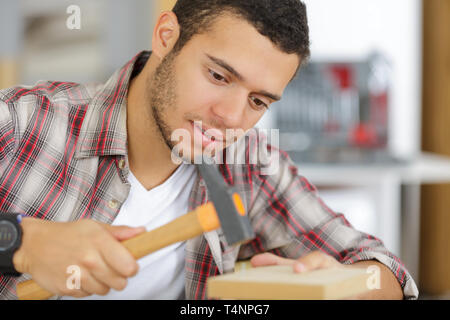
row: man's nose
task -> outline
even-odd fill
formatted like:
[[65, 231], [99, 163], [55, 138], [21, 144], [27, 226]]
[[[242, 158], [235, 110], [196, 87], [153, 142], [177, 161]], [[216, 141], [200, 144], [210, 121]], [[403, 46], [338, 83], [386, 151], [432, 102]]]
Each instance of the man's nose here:
[[223, 123], [226, 128], [240, 128], [243, 119], [245, 115], [245, 111], [248, 105], [248, 96], [246, 92], [235, 92], [237, 93], [230, 94], [226, 96], [213, 106], [211, 110], [213, 114], [217, 119]]

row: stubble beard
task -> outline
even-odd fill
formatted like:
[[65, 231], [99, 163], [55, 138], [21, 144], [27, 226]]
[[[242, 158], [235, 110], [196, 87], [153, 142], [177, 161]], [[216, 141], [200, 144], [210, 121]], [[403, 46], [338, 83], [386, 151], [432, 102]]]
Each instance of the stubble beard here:
[[176, 112], [176, 95], [175, 90], [176, 86], [173, 67], [175, 55], [170, 52], [162, 61], [158, 67], [157, 67], [153, 76], [147, 84], [150, 97], [150, 116], [156, 125], [159, 135], [171, 152], [174, 147], [174, 143], [170, 139], [172, 131], [167, 123], [167, 118], [170, 107], [172, 112]]

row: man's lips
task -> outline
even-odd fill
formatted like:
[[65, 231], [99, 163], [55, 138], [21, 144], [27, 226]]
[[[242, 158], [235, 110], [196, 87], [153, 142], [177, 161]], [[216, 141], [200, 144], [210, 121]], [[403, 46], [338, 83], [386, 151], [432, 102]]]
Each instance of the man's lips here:
[[192, 126], [200, 131], [204, 137], [212, 142], [225, 142], [223, 133], [219, 129], [211, 128], [206, 127], [196, 121], [197, 122], [190, 121]]

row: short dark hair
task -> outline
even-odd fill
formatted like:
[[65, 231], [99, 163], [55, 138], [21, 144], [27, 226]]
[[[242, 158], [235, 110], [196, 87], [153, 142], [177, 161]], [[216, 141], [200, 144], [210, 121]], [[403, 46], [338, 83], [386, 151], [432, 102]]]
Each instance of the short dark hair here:
[[209, 27], [213, 24], [214, 19], [225, 13], [231, 13], [243, 18], [256, 28], [260, 34], [268, 38], [282, 51], [289, 54], [297, 53], [303, 65], [308, 60], [310, 55], [309, 30], [307, 21], [306, 6], [299, 0], [178, 0], [172, 10], [177, 17], [180, 27], [180, 36], [174, 48], [174, 53], [178, 53], [194, 35], [207, 32]]

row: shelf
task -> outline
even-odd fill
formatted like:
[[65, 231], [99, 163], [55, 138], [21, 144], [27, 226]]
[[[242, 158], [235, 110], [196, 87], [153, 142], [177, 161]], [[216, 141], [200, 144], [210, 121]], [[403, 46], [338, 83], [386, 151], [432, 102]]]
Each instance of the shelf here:
[[429, 153], [421, 153], [417, 158], [411, 161], [403, 163], [362, 164], [346, 164], [342, 163], [332, 164], [324, 164], [296, 163], [300, 174], [304, 176], [314, 184], [329, 185], [361, 185], [377, 183], [382, 179], [390, 176], [395, 179], [404, 184], [421, 184], [444, 183], [450, 183], [450, 157]]

